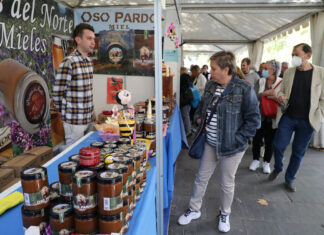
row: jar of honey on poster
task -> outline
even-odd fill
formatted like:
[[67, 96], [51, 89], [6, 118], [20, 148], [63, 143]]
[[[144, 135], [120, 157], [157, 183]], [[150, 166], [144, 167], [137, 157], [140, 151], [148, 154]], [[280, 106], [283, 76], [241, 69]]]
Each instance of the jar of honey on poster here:
[[59, 67], [59, 65], [64, 58], [63, 41], [60, 37], [56, 36], [53, 36], [52, 50], [53, 60], [54, 67], [55, 71], [57, 71]]
[[50, 101], [48, 87], [44, 79], [39, 75], [17, 61], [12, 59], [5, 59], [0, 64], [0, 94], [3, 98], [3, 103], [19, 123], [22, 128], [29, 133], [33, 134], [40, 130], [42, 124], [47, 122], [50, 112], [49, 113]]

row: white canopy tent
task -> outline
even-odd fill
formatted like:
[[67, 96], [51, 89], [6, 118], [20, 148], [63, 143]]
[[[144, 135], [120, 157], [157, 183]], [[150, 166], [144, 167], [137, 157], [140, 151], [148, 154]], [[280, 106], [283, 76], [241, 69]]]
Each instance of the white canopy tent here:
[[[167, 7], [176, 9], [181, 26], [183, 51], [188, 52], [215, 52], [221, 50], [229, 50], [236, 51], [245, 46], [248, 47], [249, 56], [252, 60], [252, 64], [257, 65], [261, 62], [264, 42], [273, 38], [279, 35], [289, 33], [293, 28], [297, 29], [302, 25], [311, 23], [311, 33], [312, 45], [314, 50], [313, 63], [324, 66], [324, 0], [286, 0], [282, 1], [276, 0], [170, 0], [56, 0], [74, 8], [96, 8], [100, 7], [125, 8], [151, 8], [155, 7], [155, 14], [161, 11], [161, 2], [166, 2]], [[157, 187], [158, 233], [163, 235], [163, 204], [160, 191], [163, 178], [163, 164], [158, 160], [157, 171], [158, 186]], [[162, 138], [158, 132], [157, 145], [157, 156], [162, 155]], [[324, 123], [318, 137], [316, 137], [324, 148]], [[162, 99], [161, 94], [157, 94], [161, 84], [156, 83], [156, 98]], [[161, 66], [160, 59], [161, 55], [156, 55], [156, 68]], [[158, 68], [155, 77], [160, 77], [162, 72]], [[156, 29], [156, 35], [162, 35], [160, 31]], [[159, 106], [156, 111], [160, 111]]]

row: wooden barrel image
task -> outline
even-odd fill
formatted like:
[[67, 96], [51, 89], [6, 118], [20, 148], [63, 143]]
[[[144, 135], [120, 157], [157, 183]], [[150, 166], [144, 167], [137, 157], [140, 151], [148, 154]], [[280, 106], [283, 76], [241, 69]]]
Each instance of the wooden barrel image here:
[[40, 129], [47, 120], [49, 116], [50, 99], [47, 85], [44, 79], [39, 75], [18, 62], [18, 61], [11, 59], [5, 59], [0, 64], [0, 100], [13, 115], [23, 129], [29, 133], [33, 134], [40, 130]]

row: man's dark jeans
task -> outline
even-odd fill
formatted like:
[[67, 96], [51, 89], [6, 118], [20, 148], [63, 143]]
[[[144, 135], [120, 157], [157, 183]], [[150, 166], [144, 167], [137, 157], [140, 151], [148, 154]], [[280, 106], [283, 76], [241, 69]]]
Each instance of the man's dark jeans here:
[[296, 174], [298, 170], [314, 131], [310, 124], [308, 120], [292, 118], [285, 114], [281, 118], [275, 135], [274, 142], [274, 155], [275, 161], [274, 170], [277, 172], [281, 172], [284, 167], [283, 163], [284, 155], [286, 148], [290, 141], [293, 132], [295, 132], [294, 138], [292, 146], [292, 151], [289, 164], [285, 174], [285, 178], [286, 182], [292, 182], [296, 179]]

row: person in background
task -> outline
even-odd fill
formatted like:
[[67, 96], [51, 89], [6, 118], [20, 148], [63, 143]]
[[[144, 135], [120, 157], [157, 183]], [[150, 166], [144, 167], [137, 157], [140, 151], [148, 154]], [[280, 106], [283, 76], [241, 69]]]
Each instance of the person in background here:
[[88, 54], [93, 52], [95, 45], [95, 36], [93, 27], [89, 24], [81, 23], [74, 28], [73, 37], [76, 44], [76, 48], [70, 55], [63, 59], [63, 60], [59, 66], [55, 79], [52, 96], [55, 107], [60, 112], [64, 127], [66, 146], [70, 145], [83, 136], [88, 132], [92, 130], [93, 113], [94, 109], [93, 100], [93, 64], [88, 56]]
[[[235, 179], [235, 175], [238, 167], [245, 152], [248, 147], [248, 139], [254, 136], [256, 131], [260, 126], [260, 116], [258, 102], [253, 87], [248, 83], [236, 77], [236, 62], [234, 54], [229, 51], [220, 51], [211, 56], [210, 60], [211, 74], [211, 80], [207, 83], [202, 100], [195, 114], [195, 120], [199, 126], [195, 134], [196, 139], [200, 132], [205, 127], [206, 137], [203, 156], [200, 161], [188, 210], [178, 218], [179, 225], [185, 225], [190, 223], [192, 219], [198, 219], [201, 215], [200, 211], [203, 197], [205, 193], [209, 179], [213, 174], [217, 164], [219, 164], [220, 194], [220, 209], [218, 229], [222, 232], [228, 232], [230, 229], [230, 223], [229, 218], [231, 211], [231, 205], [234, 197]], [[214, 106], [220, 98], [225, 89], [227, 93], [219, 102], [214, 113]], [[209, 124], [204, 125], [209, 118], [211, 118]]]
[[259, 71], [257, 73], [261, 79], [263, 77], [262, 72], [264, 69], [264, 67], [266, 63], [262, 62], [264, 63], [261, 63], [259, 67]]
[[280, 172], [283, 171], [284, 166], [283, 161], [286, 148], [290, 142], [293, 132], [294, 136], [289, 164], [285, 174], [285, 188], [291, 192], [295, 192], [296, 188], [294, 184], [297, 172], [300, 166], [314, 131], [319, 131], [324, 118], [324, 68], [311, 64], [309, 60], [312, 54], [312, 49], [307, 43], [302, 43], [294, 46], [292, 54], [292, 64], [294, 67], [290, 68], [285, 72], [280, 92], [278, 94], [278, 100], [285, 108], [283, 114], [280, 108], [278, 110], [276, 123], [279, 122], [274, 141], [274, 156], [275, 160], [274, 169], [269, 177], [270, 181], [276, 179]]
[[204, 75], [200, 72], [200, 69], [198, 65], [194, 65], [191, 69], [191, 79], [193, 84], [198, 90], [202, 97], [204, 91], [207, 80]]
[[186, 137], [187, 136], [191, 135], [191, 125], [190, 118], [191, 102], [193, 98], [193, 95], [191, 90], [190, 87], [191, 84], [190, 77], [187, 73], [182, 73], [180, 77], [180, 107], [182, 118], [183, 120], [186, 133]]
[[207, 81], [210, 79], [210, 73], [208, 71], [208, 65], [203, 65], [202, 69], [201, 73], [202, 71], [202, 73], [205, 77]]
[[[257, 131], [255, 136], [254, 136], [252, 144], [253, 160], [249, 167], [250, 171], [255, 171], [260, 167], [261, 147], [264, 141], [265, 149], [263, 159], [263, 173], [270, 174], [271, 170], [270, 167], [270, 163], [273, 153], [273, 142], [276, 129], [275, 128], [275, 119], [261, 115], [261, 127]], [[258, 99], [261, 103], [261, 96], [264, 96], [270, 99], [277, 101], [277, 94], [280, 89], [282, 79], [278, 77], [280, 73], [280, 61], [272, 60], [264, 63], [262, 73], [263, 73], [263, 77], [259, 79], [254, 88]]]
[[279, 76], [281, 78], [283, 78], [284, 74], [284, 73], [289, 67], [289, 63], [287, 62], [282, 62], [281, 67], [281, 72]]
[[237, 77], [247, 82], [249, 82], [247, 78], [245, 76], [241, 69], [237, 66], [236, 67], [236, 72], [237, 70], [236, 75]]
[[241, 69], [243, 72], [245, 76], [249, 81], [253, 87], [254, 87], [256, 83], [259, 79], [259, 77], [258, 75], [255, 71], [251, 70], [251, 60], [248, 58], [244, 58], [241, 62]]
[[188, 74], [188, 69], [187, 68], [182, 66], [180, 69], [180, 75], [184, 74]]

